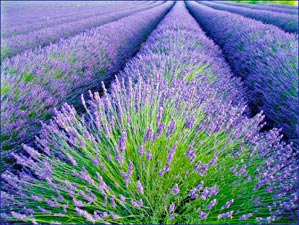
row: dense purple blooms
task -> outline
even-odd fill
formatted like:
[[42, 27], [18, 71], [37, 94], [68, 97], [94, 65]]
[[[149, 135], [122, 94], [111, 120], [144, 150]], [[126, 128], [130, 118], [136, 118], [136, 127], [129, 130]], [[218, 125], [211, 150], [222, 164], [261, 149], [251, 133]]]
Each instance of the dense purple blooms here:
[[[3, 27], [14, 27], [20, 25], [40, 23], [44, 22], [45, 23], [49, 22], [49, 20], [59, 20], [59, 18], [65, 19], [74, 16], [75, 14], [79, 15], [83, 13], [89, 13], [97, 11], [104, 8], [109, 11], [118, 6], [120, 4], [115, 4], [111, 2], [103, 2], [99, 3], [91, 2], [77, 2], [73, 1], [67, 2], [63, 1], [55, 2], [42, 2], [42, 1], [34, 3], [26, 1], [28, 2], [16, 2], [12, 3], [10, 2], [6, 2], [2, 3], [2, 7], [1, 14], [3, 15], [2, 19]], [[121, 5], [126, 6], [122, 4], [122, 2]]]
[[7, 3], [2, 5], [1, 32], [1, 38], [8, 38], [12, 36], [23, 34], [49, 27], [53, 27], [60, 24], [77, 21], [83, 19], [90, 18], [94, 16], [102, 15], [121, 10], [125, 10], [130, 8], [137, 7], [148, 4], [149, 6], [154, 2], [150, 1], [147, 3], [139, 1], [138, 3], [129, 1], [125, 2], [113, 2], [111, 1], [106, 4], [102, 2], [89, 3], [85, 2], [78, 3], [61, 1], [62, 2], [50, 3], [36, 2], [32, 4], [28, 2], [12, 3]]
[[271, 12], [264, 10], [258, 10], [245, 8], [234, 6], [227, 5], [219, 3], [209, 2], [205, 1], [201, 1], [200, 3], [218, 10], [223, 10], [238, 14], [257, 20], [261, 21], [264, 23], [268, 24], [272, 24], [284, 30], [285, 31], [293, 33], [298, 33], [298, 16], [296, 15], [284, 14], [286, 13]]
[[101, 85], [102, 80], [112, 80], [112, 75], [124, 65], [128, 58], [132, 57], [138, 49], [141, 43], [150, 33], [173, 4], [169, 2], [119, 20], [62, 41], [57, 44], [46, 47], [39, 51], [35, 52], [25, 52], [12, 58], [2, 62], [2, 71], [1, 80], [2, 84], [1, 103], [1, 133], [3, 150], [14, 150], [19, 143], [31, 141], [41, 128], [40, 121], [45, 121], [50, 118], [54, 111], [54, 107], [59, 107], [65, 101], [77, 105], [79, 96], [91, 89], [98, 89]]
[[89, 17], [85, 19], [81, 19], [74, 21], [60, 24], [52, 27], [48, 27], [34, 31], [24, 34], [13, 36], [9, 38], [1, 39], [1, 60], [7, 57], [11, 57], [26, 50], [31, 49], [35, 49], [49, 45], [75, 35], [84, 32], [89, 32], [90, 29], [95, 28], [104, 24], [112, 22], [120, 19], [124, 17], [132, 15], [136, 11], [140, 12], [147, 9], [152, 8], [158, 4], [154, 4], [152, 5], [147, 5], [143, 6], [133, 7], [123, 10], [115, 10], [109, 14], [101, 15], [96, 15]]
[[187, 2], [188, 9], [207, 33], [222, 49], [235, 74], [244, 79], [244, 83], [248, 89], [249, 104], [254, 114], [263, 109], [270, 125], [283, 129], [282, 131], [291, 139], [298, 143], [298, 130], [297, 126], [298, 110], [298, 42], [295, 35], [286, 33], [271, 25], [265, 25], [260, 22], [234, 14], [228, 12], [216, 10], [200, 4], [191, 2]]

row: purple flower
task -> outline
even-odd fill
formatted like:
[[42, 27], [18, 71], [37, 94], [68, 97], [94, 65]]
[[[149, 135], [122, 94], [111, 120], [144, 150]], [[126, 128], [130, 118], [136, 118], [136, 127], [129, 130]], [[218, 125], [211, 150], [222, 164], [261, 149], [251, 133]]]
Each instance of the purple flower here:
[[169, 216], [170, 221], [171, 220], [175, 219], [178, 215], [177, 213], [176, 213], [172, 214]]
[[110, 199], [110, 203], [113, 208], [117, 207], [116, 206], [115, 200], [113, 195], [112, 197], [111, 195]]
[[199, 191], [203, 188], [204, 184], [204, 181], [201, 181], [201, 182], [196, 188], [197, 191]]
[[11, 213], [13, 217], [21, 221], [22, 221], [26, 222], [28, 219], [28, 217], [24, 214], [20, 214], [12, 211]]
[[174, 211], [175, 207], [175, 203], [172, 203], [169, 207], [168, 212], [170, 212], [170, 213]]
[[140, 181], [141, 180], [138, 180], [136, 186], [137, 184], [137, 187], [140, 193], [143, 194], [144, 194], [144, 190], [142, 185]]
[[167, 158], [167, 164], [170, 165], [172, 160], [173, 160], [174, 155], [177, 149], [177, 143], [175, 144], [174, 145], [169, 152], [169, 154]]
[[122, 135], [120, 138], [119, 143], [120, 152], [121, 150], [123, 153], [126, 148], [126, 143], [125, 143], [127, 139], [127, 134], [125, 130], [123, 130]]
[[75, 209], [78, 215], [83, 216], [86, 220], [90, 222], [95, 223], [95, 220], [92, 215], [91, 215], [86, 211], [76, 207]]
[[38, 207], [38, 208], [42, 213], [47, 214], [51, 214], [51, 211], [49, 211], [39, 206]]
[[193, 150], [194, 143], [193, 141], [190, 145], [188, 150], [186, 154], [185, 155], [185, 156], [190, 158], [190, 162], [194, 162], [195, 156], [196, 156], [196, 152], [197, 151]]
[[245, 214], [239, 217], [240, 220], [246, 220], [253, 216], [253, 214], [251, 213], [247, 213], [249, 214]]
[[33, 159], [38, 160], [40, 157], [40, 153], [34, 149], [26, 145], [23, 145], [23, 147], [25, 150]]
[[164, 123], [160, 123], [160, 124], [157, 131], [157, 137], [159, 137], [161, 135], [165, 128], [165, 124]]
[[172, 119], [168, 128], [166, 135], [168, 138], [174, 133], [175, 129], [176, 123], [174, 119]]
[[141, 157], [145, 154], [145, 150], [143, 146], [138, 146], [138, 150], [139, 154]]
[[226, 213], [220, 214], [218, 215], [218, 219], [223, 219], [232, 218], [233, 212], [235, 211], [231, 211]]
[[71, 155], [67, 154], [67, 157], [73, 166], [78, 166], [77, 162], [75, 161]]
[[153, 131], [151, 125], [147, 130], [146, 134], [144, 138], [145, 141], [151, 141], [153, 138]]
[[207, 210], [210, 210], [211, 209], [216, 205], [217, 201], [216, 199], [212, 200], [206, 207]]
[[221, 209], [225, 209], [229, 208], [234, 201], [234, 199], [233, 199], [229, 200], [229, 201], [225, 203], [225, 205], [221, 207]]
[[218, 155], [220, 154], [215, 154], [214, 158], [210, 161], [209, 166], [214, 166], [216, 163], [218, 159]]
[[80, 207], [84, 207], [85, 205], [82, 201], [78, 200], [77, 201], [74, 197], [73, 199], [73, 202], [75, 206]]
[[199, 211], [199, 216], [201, 220], [205, 220], [208, 216], [209, 214], [201, 211], [200, 213]]
[[124, 205], [125, 204], [126, 198], [124, 196], [120, 194], [119, 197], [121, 201], [121, 204]]
[[114, 213], [110, 211], [111, 212], [109, 212], [112, 218], [116, 220], [120, 218], [120, 216], [119, 216]]
[[133, 206], [137, 208], [139, 208], [143, 206], [143, 200], [141, 199], [137, 202], [133, 200], [130, 201]]
[[178, 188], [178, 184], [175, 184], [175, 187], [171, 189], [171, 193], [174, 193], [172, 194], [177, 195], [180, 191], [179, 186]]
[[147, 160], [150, 161], [151, 160], [153, 156], [151, 150], [149, 149], [147, 153]]

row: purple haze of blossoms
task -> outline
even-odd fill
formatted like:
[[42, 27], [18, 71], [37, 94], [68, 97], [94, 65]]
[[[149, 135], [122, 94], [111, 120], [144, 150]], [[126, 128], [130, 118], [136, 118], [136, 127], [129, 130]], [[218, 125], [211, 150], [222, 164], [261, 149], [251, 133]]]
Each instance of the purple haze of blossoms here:
[[137, 8], [132, 7], [121, 11], [117, 10], [109, 14], [101, 15], [96, 15], [88, 18], [70, 22], [65, 23], [52, 27], [48, 27], [38, 30], [30, 32], [26, 34], [22, 34], [5, 39], [1, 39], [1, 60], [7, 57], [11, 57], [24, 51], [29, 49], [39, 51], [38, 48], [42, 48], [46, 46], [60, 41], [79, 34], [83, 32], [89, 32], [90, 29], [94, 29], [104, 24], [112, 22], [120, 19], [124, 17], [132, 15], [136, 11], [140, 12], [156, 6], [159, 4], [155, 4], [153, 5], [148, 5], [142, 6], [142, 5]]
[[[118, 3], [116, 4], [112, 2], [103, 2], [99, 3], [91, 2], [62, 2], [64, 1], [56, 2], [44, 2], [40, 1], [35, 3], [29, 2], [16, 2], [12, 3], [8, 2], [4, 3], [1, 11], [3, 18], [2, 16], [3, 27], [14, 27], [19, 25], [41, 23], [49, 23], [49, 20], [58, 20], [62, 18], [72, 18], [75, 14], [79, 15], [85, 12], [89, 13], [102, 10], [104, 11], [108, 10], [109, 11], [113, 10], [113, 8], [118, 7]], [[122, 2], [121, 5], [125, 6]]]
[[224, 54], [236, 75], [244, 79], [244, 83], [248, 90], [248, 96], [249, 104], [254, 114], [258, 113], [260, 110], [264, 110], [268, 124], [278, 128], [282, 128], [287, 137], [298, 143], [298, 130], [297, 123], [299, 107], [298, 106], [298, 44], [297, 37], [292, 34], [286, 33], [274, 26], [264, 24], [258, 21], [227, 12], [213, 9], [209, 7], [193, 2], [187, 2], [187, 6], [191, 13], [206, 32], [223, 50]]
[[[49, 3], [43, 6], [42, 5], [38, 6], [36, 2], [32, 4], [25, 4], [24, 2], [18, 5], [16, 4], [7, 4], [2, 6], [1, 35], [2, 38], [8, 38], [12, 36], [23, 34], [49, 27], [53, 27], [60, 24], [77, 21], [81, 19], [92, 18], [90, 17], [101, 15], [108, 14], [115, 11], [124, 10], [131, 8], [147, 5], [145, 3], [141, 3], [123, 2], [118, 3], [116, 2], [109, 2], [109, 4], [80, 4], [68, 5], [68, 3], [64, 2], [58, 7], [56, 7], [56, 10], [52, 11], [55, 7], [51, 7]], [[148, 5], [154, 4], [153, 2], [149, 0]], [[12, 20], [11, 15], [14, 15]]]
[[227, 5], [219, 3], [209, 2], [205, 1], [201, 1], [200, 3], [218, 10], [223, 10], [242, 15], [262, 22], [267, 24], [271, 24], [276, 26], [287, 32], [294, 33], [298, 33], [298, 15], [293, 15], [282, 13], [275, 12], [271, 12], [264, 10], [258, 10], [245, 8], [234, 6]]
[[[23, 142], [26, 143], [33, 139], [41, 127], [39, 121], [46, 121], [53, 114], [55, 107], [59, 107], [65, 101], [77, 105], [79, 96], [89, 90], [98, 89], [101, 85], [101, 81], [107, 81], [112, 79], [112, 75], [120, 69], [126, 62], [131, 57], [138, 51], [140, 45], [172, 6], [172, 2], [168, 2], [157, 7], [140, 12], [81, 34], [62, 41], [58, 43], [44, 48], [38, 52], [25, 52], [12, 58], [2, 62], [2, 74], [1, 78], [3, 94], [1, 94], [1, 133], [3, 150], [9, 150], [16, 151], [15, 146]], [[6, 152], [2, 156], [7, 157]]]

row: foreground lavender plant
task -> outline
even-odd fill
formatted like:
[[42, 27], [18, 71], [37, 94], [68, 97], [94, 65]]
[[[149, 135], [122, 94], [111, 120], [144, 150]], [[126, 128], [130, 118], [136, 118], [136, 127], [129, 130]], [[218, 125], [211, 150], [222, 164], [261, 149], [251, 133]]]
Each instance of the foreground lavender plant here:
[[[4, 217], [10, 221], [45, 223], [143, 223], [147, 224], [166, 223], [176, 224], [191, 223], [257, 223], [278, 220], [288, 223], [298, 200], [296, 190], [297, 180], [294, 153], [291, 147], [279, 142], [280, 137], [277, 129], [260, 134], [259, 129], [263, 116], [259, 114], [251, 120], [242, 115], [244, 108], [231, 104], [235, 87], [216, 89], [218, 80], [226, 79], [229, 83], [230, 75], [214, 74], [217, 64], [213, 65], [213, 60], [206, 62], [211, 72], [192, 69], [193, 64], [187, 60], [179, 67], [166, 67], [179, 58], [185, 59], [196, 54], [204, 61], [207, 54], [218, 62], [219, 51], [211, 41], [206, 38], [184, 7], [183, 3], [178, 3], [160, 25], [144, 46], [138, 57], [133, 59], [132, 63], [146, 57], [163, 56], [165, 61], [164, 67], [148, 68], [148, 73], [140, 75], [123, 72], [113, 85], [109, 94], [105, 91], [101, 98], [98, 93], [90, 93], [90, 101], [81, 100], [86, 110], [86, 114], [82, 116], [78, 115], [74, 108], [65, 104], [50, 124], [45, 125], [36, 141], [39, 149], [23, 146], [30, 157], [14, 155], [23, 170], [18, 175], [7, 172], [1, 176], [4, 181]], [[166, 49], [156, 49], [156, 42], [170, 42]]]
[[260, 22], [231, 13], [213, 9], [197, 3], [187, 2], [188, 9], [207, 33], [223, 50], [224, 53], [236, 76], [243, 77], [245, 85], [248, 89], [249, 104], [254, 114], [258, 113], [261, 109], [265, 112], [267, 120], [271, 126], [282, 128], [284, 133], [298, 145], [298, 88], [298, 42], [296, 36], [282, 31], [274, 26], [263, 24]]
[[[77, 104], [80, 94], [85, 93], [89, 90], [99, 88], [102, 80], [111, 80], [113, 74], [119, 70], [125, 63], [125, 62], [137, 52], [141, 44], [172, 6], [172, 1], [153, 8], [127, 17], [65, 40], [36, 52], [25, 52], [10, 59], [2, 62], [1, 91], [1, 128], [2, 150], [7, 151], [17, 151], [16, 146], [23, 142], [28, 143], [40, 129], [40, 121], [46, 121], [51, 117], [54, 107], [59, 106], [66, 101], [73, 104]], [[8, 153], [2, 154], [6, 157]]]
[[254, 19], [261, 21], [264, 23], [268, 24], [272, 24], [280, 28], [285, 31], [293, 33], [298, 33], [298, 15], [293, 15], [282, 13], [275, 12], [271, 12], [264, 10], [258, 10], [245, 8], [217, 3], [205, 1], [201, 1], [200, 3], [213, 8], [215, 9], [228, 11], [234, 13]]

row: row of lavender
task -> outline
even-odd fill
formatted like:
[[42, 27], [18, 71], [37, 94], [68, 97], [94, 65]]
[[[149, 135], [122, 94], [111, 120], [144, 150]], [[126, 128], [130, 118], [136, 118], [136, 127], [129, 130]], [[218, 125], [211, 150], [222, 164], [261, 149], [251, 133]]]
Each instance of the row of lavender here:
[[293, 15], [282, 13], [266, 11], [267, 10], [261, 10], [249, 9], [247, 8], [224, 4], [211, 2], [207, 1], [200, 1], [200, 3], [213, 8], [215, 9], [228, 11], [234, 13], [254, 19], [261, 21], [264, 23], [269, 24], [275, 25], [285, 31], [298, 34], [298, 15]]
[[270, 25], [266, 25], [260, 22], [234, 14], [227, 12], [213, 9], [194, 2], [188, 2], [188, 7], [191, 13], [206, 32], [223, 50], [224, 54], [233, 70], [234, 74], [242, 78], [245, 84], [248, 89], [249, 103], [254, 114], [263, 109], [271, 126], [282, 128], [287, 137], [298, 143], [298, 129], [297, 125], [298, 117], [298, 53], [298, 41], [296, 36], [292, 34], [286, 33], [274, 26]]
[[[162, 3], [155, 4], [135, 7], [132, 6], [127, 9], [114, 11], [108, 14], [89, 17], [85, 19], [80, 19], [76, 21], [65, 23], [52, 27], [50, 27], [15, 36], [13, 36], [7, 39], [1, 39], [1, 60], [7, 57], [11, 57], [26, 50], [31, 49], [35, 49], [39, 47], [43, 47], [47, 45], [52, 44], [61, 40], [87, 31], [90, 29], [103, 25], [103, 24], [118, 20], [124, 17], [128, 16], [137, 11], [145, 10], [156, 6]], [[120, 9], [124, 6], [120, 5]]]
[[[5, 21], [5, 17], [8, 17], [8, 15], [1, 15], [4, 17], [4, 21], [2, 21], [1, 34], [1, 38], [8, 38], [12, 36], [29, 33], [33, 31], [52, 26], [56, 26], [63, 23], [72, 22], [104, 14], [106, 14], [123, 9], [132, 8], [136, 6], [140, 6], [141, 3], [136, 3], [133, 5], [130, 1], [126, 4], [127, 2], [120, 4], [111, 4], [102, 6], [102, 4], [100, 8], [93, 6], [91, 10], [89, 7], [81, 6], [76, 10], [72, 8], [68, 7], [62, 8], [57, 12], [55, 12], [55, 16], [46, 16], [47, 19], [43, 20], [42, 17], [45, 17], [45, 10], [31, 9], [39, 19], [38, 21], [20, 21], [20, 24], [12, 25], [7, 21]], [[154, 2], [150, 1], [146, 3], [142, 3], [142, 5], [149, 5]], [[32, 14], [33, 12], [26, 12], [26, 11], [21, 13], [25, 15]], [[9, 15], [14, 15], [17, 13], [9, 11]], [[72, 13], [70, 16], [68, 13], [70, 10]], [[48, 5], [46, 9], [48, 9]]]
[[89, 1], [85, 2], [67, 1], [56, 1], [46, 2], [42, 1], [36, 2], [25, 1], [22, 2], [18, 1], [14, 2], [6, 1], [2, 1], [1, 4], [1, 22], [2, 28], [11, 27], [24, 24], [30, 24], [38, 22], [46, 22], [49, 20], [66, 17], [73, 16], [76, 14], [83, 14], [87, 12], [91, 12], [100, 11], [104, 8], [111, 8], [121, 6], [136, 4], [136, 2], [128, 2], [129, 4], [122, 2], [121, 3], [117, 2], [108, 1], [94, 2]]
[[169, 2], [150, 9], [140, 12], [73, 37], [62, 41], [57, 44], [46, 47], [37, 52], [25, 52], [12, 58], [2, 62], [1, 117], [1, 134], [3, 155], [5, 156], [12, 151], [16, 151], [20, 143], [28, 143], [41, 128], [40, 122], [48, 120], [52, 115], [54, 107], [58, 107], [65, 101], [75, 105], [79, 95], [87, 92], [87, 90], [97, 89], [101, 86], [101, 81], [106, 81], [112, 79], [112, 75], [120, 69], [126, 62], [130, 58], [137, 52], [141, 44], [167, 12], [173, 3]]
[[74, 108], [66, 104], [49, 125], [45, 125], [36, 142], [39, 150], [23, 146], [30, 157], [14, 155], [18, 162], [24, 169], [18, 176], [8, 172], [1, 176], [5, 182], [3, 195], [4, 201], [4, 216], [11, 221], [39, 223], [105, 223], [144, 224], [255, 223], [279, 221], [285, 223], [295, 219], [292, 214], [298, 200], [297, 191], [296, 161], [290, 147], [279, 141], [280, 137], [276, 129], [265, 133], [259, 133], [263, 117], [260, 113], [255, 118], [249, 119], [243, 115], [244, 107], [241, 82], [232, 76], [218, 48], [205, 35], [187, 11], [183, 3], [179, 2], [162, 22], [144, 45], [141, 51], [125, 68], [111, 88], [110, 95], [106, 91], [101, 98], [98, 93], [90, 93], [91, 100], [82, 102], [86, 110], [86, 115], [78, 115]]
[[294, 15], [298, 15], [298, 9], [297, 7], [289, 6], [278, 5], [266, 4], [244, 4], [232, 2], [226, 1], [215, 1], [218, 3], [234, 6], [244, 7], [247, 8], [261, 10], [266, 10], [274, 12], [291, 14]]

